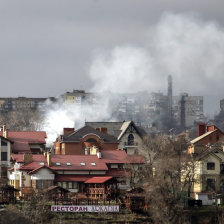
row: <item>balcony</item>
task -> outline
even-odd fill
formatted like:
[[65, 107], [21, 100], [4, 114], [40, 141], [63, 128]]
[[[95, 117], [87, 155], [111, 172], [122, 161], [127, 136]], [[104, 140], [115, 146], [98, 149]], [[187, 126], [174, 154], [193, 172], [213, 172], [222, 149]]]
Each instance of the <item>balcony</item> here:
[[134, 142], [130, 141], [132, 142], [126, 142], [124, 143], [125, 147], [137, 147], [138, 146], [138, 142], [132, 141]]

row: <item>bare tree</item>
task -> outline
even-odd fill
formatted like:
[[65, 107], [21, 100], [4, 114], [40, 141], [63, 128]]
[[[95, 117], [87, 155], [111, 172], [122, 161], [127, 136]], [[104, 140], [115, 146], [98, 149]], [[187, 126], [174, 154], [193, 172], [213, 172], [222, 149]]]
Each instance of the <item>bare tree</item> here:
[[184, 207], [184, 202], [189, 197], [192, 186], [195, 180], [195, 175], [196, 165], [193, 157], [186, 153], [187, 145], [187, 140], [185, 135], [182, 135], [171, 138], [167, 136], [158, 135], [160, 136], [148, 137], [145, 141], [145, 146], [142, 153], [146, 159], [146, 163], [142, 174], [145, 178], [145, 187], [148, 203], [149, 212], [154, 223], [185, 223], [186, 221], [183, 211]]
[[28, 109], [19, 109], [21, 110], [13, 111], [12, 111], [4, 115], [1, 115], [0, 119], [0, 123], [6, 125], [8, 129], [16, 131], [33, 131], [40, 130], [41, 125], [43, 120], [43, 116], [42, 116], [41, 112], [37, 111], [32, 111]]

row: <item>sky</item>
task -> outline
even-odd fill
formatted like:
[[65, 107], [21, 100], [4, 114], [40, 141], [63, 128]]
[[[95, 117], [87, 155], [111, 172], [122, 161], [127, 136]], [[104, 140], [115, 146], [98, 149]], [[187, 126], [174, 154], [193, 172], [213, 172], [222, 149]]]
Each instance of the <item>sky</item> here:
[[205, 110], [209, 113], [219, 110], [219, 100], [224, 98], [222, 84], [224, 80], [224, 0], [207, 1], [201, 0], [155, 0], [75, 0], [46, 0], [42, 1], [32, 0], [0, 0], [0, 74], [1, 80], [0, 97], [16, 97], [20, 96], [35, 97], [42, 97], [57, 96], [74, 89], [84, 89], [88, 91], [104, 91], [125, 92], [145, 90], [166, 92], [167, 77], [170, 73], [173, 77], [173, 85], [174, 93], [187, 92], [191, 95], [205, 95]]

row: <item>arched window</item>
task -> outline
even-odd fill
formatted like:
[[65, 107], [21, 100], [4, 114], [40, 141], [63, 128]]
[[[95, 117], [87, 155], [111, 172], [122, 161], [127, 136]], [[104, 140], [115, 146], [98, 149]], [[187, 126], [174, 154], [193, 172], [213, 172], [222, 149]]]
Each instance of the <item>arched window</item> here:
[[92, 138], [90, 138], [85, 141], [86, 142], [93, 143], [97, 142], [96, 139]]
[[129, 134], [128, 139], [128, 140], [127, 144], [128, 143], [127, 145], [134, 145], [134, 135], [133, 134]]

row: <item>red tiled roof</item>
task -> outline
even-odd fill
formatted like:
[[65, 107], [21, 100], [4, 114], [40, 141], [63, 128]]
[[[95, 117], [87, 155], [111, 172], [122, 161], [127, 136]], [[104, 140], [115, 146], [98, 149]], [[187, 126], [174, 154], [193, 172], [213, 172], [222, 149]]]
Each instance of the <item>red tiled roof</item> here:
[[[53, 170], [104, 170], [108, 170], [108, 168], [104, 161], [100, 159], [95, 155], [88, 156], [84, 155], [52, 155], [51, 158], [51, 164], [50, 168]], [[35, 155], [32, 155], [33, 159], [33, 161], [27, 164], [24, 165], [19, 169], [24, 170], [32, 170], [36, 169], [40, 166], [40, 162], [43, 162], [45, 166], [47, 166], [47, 162], [45, 156], [41, 154], [37, 155], [33, 154]], [[12, 159], [18, 162], [22, 163], [24, 162], [22, 154], [12, 154]], [[60, 163], [60, 166], [56, 165], [56, 163]], [[67, 165], [67, 163], [69, 163], [72, 165]], [[86, 165], [81, 165], [81, 163], [83, 163]], [[93, 162], [96, 165], [92, 165]]]
[[[144, 161], [142, 157], [137, 155], [132, 155], [134, 156], [127, 155], [125, 151], [121, 150], [110, 150], [106, 151], [102, 151], [102, 158], [99, 159], [96, 155], [51, 155], [51, 164], [50, 168], [53, 170], [99, 170], [108, 171], [108, 168], [106, 164], [133, 163], [144, 163]], [[40, 163], [44, 163], [45, 166], [48, 166], [47, 161], [45, 156], [41, 154], [33, 154], [32, 157], [33, 158], [32, 162], [23, 165], [20, 169], [23, 170], [30, 170], [28, 171], [34, 170], [40, 167]], [[24, 162], [22, 154], [13, 154], [11, 159], [17, 162], [22, 163]], [[60, 165], [58, 164], [56, 163], [60, 163]]]
[[19, 141], [21, 142], [16, 141], [18, 142], [14, 142], [14, 144], [12, 146], [12, 152], [17, 153], [22, 153], [20, 152], [25, 153], [29, 153], [31, 152], [29, 144], [26, 142]]
[[144, 160], [142, 156], [138, 155], [127, 155], [125, 151], [123, 150], [106, 150], [101, 152], [102, 156], [102, 159], [107, 163], [140, 163], [144, 163]]
[[55, 179], [56, 182], [69, 181], [85, 182], [86, 180], [90, 179], [90, 176], [76, 175], [57, 175]]
[[140, 155], [129, 155], [128, 154], [127, 159], [129, 162], [130, 163], [137, 163], [144, 164], [145, 162], [144, 158]]
[[8, 131], [8, 138], [10, 139], [14, 138], [12, 139], [19, 140], [23, 140], [30, 143], [45, 143], [45, 138], [47, 138], [46, 132], [44, 131]]
[[[12, 146], [12, 152], [20, 153], [21, 152], [30, 152], [30, 149], [29, 144], [44, 144], [46, 143], [45, 138], [47, 138], [46, 132], [42, 131], [8, 131], [8, 139], [14, 142], [14, 143]], [[1, 137], [2, 136], [2, 132], [0, 132]]]
[[113, 178], [114, 177], [111, 176], [107, 177], [93, 177], [89, 179], [86, 181], [84, 182], [87, 183], [104, 183], [109, 180]]
[[[70, 170], [108, 170], [108, 168], [104, 161], [100, 160], [96, 155], [53, 155], [51, 158], [51, 164], [52, 162], [51, 168], [55, 170], [65, 170], [63, 169]], [[56, 163], [61, 163], [61, 166], [57, 166]], [[67, 163], [71, 163], [71, 166], [68, 166]], [[81, 163], [83, 163], [86, 165], [81, 165]], [[93, 162], [96, 165], [92, 165]]]
[[50, 167], [43, 165], [41, 166], [40, 166], [37, 168], [29, 172], [28, 174], [30, 174], [34, 173], [39, 170], [43, 168], [45, 168], [51, 170], [53, 172], [54, 172]]
[[113, 169], [111, 169], [107, 171], [106, 174], [108, 176], [119, 177], [128, 176], [126, 175], [130, 174], [130, 172], [123, 170]]
[[[32, 155], [32, 161], [35, 162], [46, 162], [46, 159], [44, 155], [42, 154], [34, 154], [36, 155]], [[12, 154], [11, 156], [12, 160], [17, 161], [15, 162], [23, 163], [24, 161], [24, 154]]]

